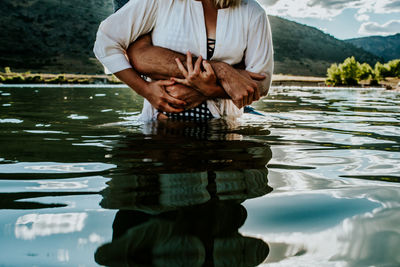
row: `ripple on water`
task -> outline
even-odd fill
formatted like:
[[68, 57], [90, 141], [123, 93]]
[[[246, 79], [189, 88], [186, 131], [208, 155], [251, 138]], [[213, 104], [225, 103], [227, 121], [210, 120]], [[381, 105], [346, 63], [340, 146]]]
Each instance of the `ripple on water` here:
[[23, 120], [10, 118], [5, 118], [7, 119], [0, 119], [0, 123], [8, 123], [19, 124], [24, 122]]
[[5, 173], [9, 174], [16, 173], [79, 173], [98, 172], [107, 170], [117, 167], [113, 164], [99, 163], [68, 163], [46, 162], [18, 162], [20, 163], [6, 164], [0, 164], [0, 173]]

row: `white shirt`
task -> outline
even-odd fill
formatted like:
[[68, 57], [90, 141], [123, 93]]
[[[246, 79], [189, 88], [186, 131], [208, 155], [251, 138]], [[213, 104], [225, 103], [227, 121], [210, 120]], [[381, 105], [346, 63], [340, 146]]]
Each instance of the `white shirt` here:
[[[207, 37], [203, 9], [201, 1], [189, 0], [130, 0], [126, 5], [103, 21], [100, 25], [94, 47], [94, 53], [99, 60], [110, 72], [114, 73], [132, 67], [127, 58], [125, 52], [129, 45], [135, 41], [138, 37], [152, 31], [152, 40], [154, 45], [170, 49], [184, 54], [189, 51], [196, 56], [207, 58]], [[239, 7], [219, 9], [217, 17], [215, 53], [211, 59], [224, 62], [231, 65], [239, 63], [244, 59], [246, 70], [263, 74], [267, 77], [262, 83], [262, 90], [261, 95], [265, 95], [270, 87], [273, 70], [273, 53], [271, 32], [269, 22], [264, 9], [254, 0], [243, 0]], [[231, 100], [225, 99], [207, 100], [207, 105], [214, 117], [218, 118], [227, 116], [238, 117], [243, 113], [242, 109], [238, 109]], [[141, 117], [144, 121], [157, 118], [158, 111], [151, 106], [149, 102], [145, 100]]]

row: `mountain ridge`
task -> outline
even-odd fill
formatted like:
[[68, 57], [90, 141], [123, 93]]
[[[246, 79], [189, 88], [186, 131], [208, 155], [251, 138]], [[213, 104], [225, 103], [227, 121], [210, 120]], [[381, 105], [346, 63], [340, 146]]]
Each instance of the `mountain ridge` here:
[[[58, 73], [102, 73], [103, 69], [94, 56], [92, 50], [97, 28], [100, 22], [112, 13], [112, 0], [87, 0], [83, 2], [76, 0], [3, 0], [3, 7], [0, 11], [1, 20], [0, 43], [0, 69], [8, 66], [17, 71], [26, 71]], [[358, 61], [373, 64], [381, 58], [345, 42], [328, 35], [317, 29], [277, 17], [269, 16], [272, 30], [275, 54], [275, 73], [314, 76], [325, 76], [327, 68], [334, 62], [342, 62], [346, 57], [355, 56]]]
[[400, 33], [388, 36], [372, 36], [357, 38], [353, 38], [344, 40], [345, 42], [350, 43], [371, 53], [383, 58], [385, 62], [391, 60], [400, 58]]

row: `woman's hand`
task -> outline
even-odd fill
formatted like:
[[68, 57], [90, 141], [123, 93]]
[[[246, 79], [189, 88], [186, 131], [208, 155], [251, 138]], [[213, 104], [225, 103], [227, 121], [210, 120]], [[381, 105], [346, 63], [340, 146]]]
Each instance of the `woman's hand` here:
[[[211, 64], [204, 60], [200, 55], [193, 66], [192, 60], [192, 54], [189, 52], [187, 52], [187, 70], [178, 57], [175, 59], [178, 67], [185, 79], [174, 78], [174, 77], [170, 79], [174, 81], [187, 86], [191, 87], [195, 89], [205, 96], [209, 96], [210, 97], [214, 95], [216, 91], [219, 91], [219, 88], [217, 84], [217, 79]], [[201, 69], [201, 65], [203, 66], [204, 70]]]
[[170, 95], [166, 90], [166, 86], [171, 86], [176, 82], [168, 80], [161, 80], [157, 81], [148, 83], [146, 88], [143, 93], [143, 96], [150, 102], [152, 106], [158, 110], [170, 113], [178, 113], [183, 111], [186, 106], [186, 102], [182, 100], [176, 98]]

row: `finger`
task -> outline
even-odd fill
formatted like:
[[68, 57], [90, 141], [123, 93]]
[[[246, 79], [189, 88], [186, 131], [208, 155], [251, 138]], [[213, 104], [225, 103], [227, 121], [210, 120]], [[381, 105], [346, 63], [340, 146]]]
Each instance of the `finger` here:
[[247, 72], [252, 79], [260, 81], [265, 79], [266, 77], [265, 75], [257, 73], [247, 71]]
[[160, 80], [156, 82], [158, 85], [163, 86], [169, 86], [174, 84], [176, 82], [173, 80]]
[[251, 104], [253, 101], [254, 92], [249, 92], [249, 93], [246, 100], [247, 100], [246, 106], [247, 105], [251, 105]]
[[185, 79], [183, 79], [172, 77], [171, 80], [175, 82], [189, 86], [190, 86], [189, 82]]
[[195, 73], [200, 73], [201, 69], [200, 70], [202, 60], [202, 56], [199, 56], [195, 63], [194, 72]]
[[236, 100], [238, 101], [233, 101], [234, 104], [240, 109], [242, 106], [242, 101], [240, 100]]
[[210, 63], [205, 60], [203, 60], [203, 66], [205, 70], [208, 74], [213, 74], [215, 75], [214, 71]]
[[187, 105], [188, 104], [184, 101], [173, 97], [167, 94], [165, 97], [166, 100], [169, 105], [171, 105], [171, 104], [175, 106], [183, 107]]
[[189, 50], [187, 53], [187, 69], [189, 73], [192, 73], [193, 71], [192, 56], [192, 55]]
[[183, 111], [185, 110], [182, 108], [177, 108], [170, 106], [172, 105], [166, 104], [163, 106], [162, 106], [161, 110], [168, 113], [179, 113]]
[[253, 99], [256, 101], [260, 99], [260, 93], [258, 88], [256, 88], [254, 94]]
[[183, 65], [179, 58], [176, 58], [175, 60], [179, 69], [185, 78], [186, 77], [188, 76], [188, 73], [186, 69]]

